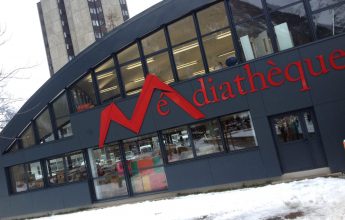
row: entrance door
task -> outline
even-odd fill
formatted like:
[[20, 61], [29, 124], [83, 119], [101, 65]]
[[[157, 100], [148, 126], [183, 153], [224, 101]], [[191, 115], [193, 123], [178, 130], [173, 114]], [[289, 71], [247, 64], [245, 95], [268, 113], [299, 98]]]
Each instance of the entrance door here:
[[302, 110], [304, 111], [292, 112], [277, 116], [272, 117], [271, 120], [273, 130], [283, 173], [326, 167], [327, 163], [324, 152], [313, 111], [309, 110]]

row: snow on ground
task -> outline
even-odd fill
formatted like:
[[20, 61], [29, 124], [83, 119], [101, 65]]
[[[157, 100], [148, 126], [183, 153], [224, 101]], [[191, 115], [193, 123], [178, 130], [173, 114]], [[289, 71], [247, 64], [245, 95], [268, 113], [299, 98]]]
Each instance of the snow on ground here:
[[303, 219], [321, 220], [328, 219], [330, 220], [345, 219], [345, 179], [339, 178], [316, 178], [316, 179], [296, 181], [294, 182], [263, 186], [222, 192], [191, 195], [178, 197], [157, 201], [150, 201], [107, 208], [41, 218], [38, 220], [72, 220], [81, 219], [85, 220], [106, 219], [126, 219], [130, 220], [134, 219], [165, 220], [205, 219], [224, 220], [260, 220]]

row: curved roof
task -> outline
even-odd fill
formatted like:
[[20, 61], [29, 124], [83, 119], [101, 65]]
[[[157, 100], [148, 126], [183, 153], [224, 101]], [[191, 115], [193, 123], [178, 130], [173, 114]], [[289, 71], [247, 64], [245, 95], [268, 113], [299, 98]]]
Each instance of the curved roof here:
[[43, 108], [65, 89], [79, 78], [91, 68], [95, 66], [104, 60], [112, 54], [117, 52], [134, 42], [137, 39], [158, 29], [163, 25], [171, 22], [187, 14], [192, 11], [212, 2], [216, 2], [216, 0], [188, 0], [188, 4], [183, 0], [164, 0], [127, 21], [115, 29], [100, 40], [90, 46], [62, 68], [55, 74], [25, 103], [14, 117], [6, 126], [2, 131], [0, 135], [0, 147], [1, 151], [5, 150], [13, 141], [16, 136], [28, 125], [33, 118], [41, 112]]

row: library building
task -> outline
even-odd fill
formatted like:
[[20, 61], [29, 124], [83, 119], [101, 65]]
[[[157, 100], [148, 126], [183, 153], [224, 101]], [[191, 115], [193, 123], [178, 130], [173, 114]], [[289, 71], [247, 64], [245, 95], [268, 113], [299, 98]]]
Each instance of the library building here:
[[345, 154], [343, 142], [345, 138], [345, 0], [164, 0], [125, 22], [87, 48], [52, 76], [22, 107], [2, 131], [0, 137], [0, 219], [13, 219], [33, 217], [103, 206], [118, 202], [127, 203], [140, 199], [252, 181], [279, 178], [296, 172], [322, 170], [332, 173], [345, 172]]

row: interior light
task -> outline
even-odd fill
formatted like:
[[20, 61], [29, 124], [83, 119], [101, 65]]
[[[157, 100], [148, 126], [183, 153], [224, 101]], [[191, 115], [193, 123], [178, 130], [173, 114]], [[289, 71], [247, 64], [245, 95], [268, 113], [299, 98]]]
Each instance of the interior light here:
[[217, 35], [216, 39], [218, 40], [231, 36], [231, 32], [229, 31], [222, 33], [218, 35]]
[[171, 79], [164, 82], [164, 83], [168, 84], [175, 81], [173, 80], [175, 79]]
[[218, 58], [223, 57], [229, 55], [235, 54], [235, 53], [234, 49], [233, 51], [231, 51], [221, 54], [217, 56]]
[[[136, 63], [135, 63], [127, 66], [126, 69], [129, 70], [134, 69], [141, 66], [142, 65], [141, 61]], [[147, 63], [151, 63], [155, 61], [154, 58], [150, 58], [146, 60]]]
[[193, 61], [188, 63], [187, 63], [177, 66], [177, 70], [178, 70], [191, 66], [195, 65], [199, 62], [197, 61]]
[[191, 74], [194, 76], [200, 75], [205, 73], [205, 71], [203, 70], [198, 71]]
[[118, 86], [114, 86], [112, 87], [111, 87], [101, 90], [100, 91], [101, 94], [114, 90], [115, 90], [119, 87]]
[[138, 93], [141, 92], [141, 89], [137, 90], [131, 92], [128, 92], [127, 95], [133, 95]]
[[192, 43], [194, 44], [190, 44], [180, 48], [174, 50], [173, 53], [176, 54], [189, 50], [200, 46], [199, 45], [198, 43]]
[[145, 78], [144, 77], [140, 77], [142, 78], [135, 79], [133, 82], [137, 83], [145, 80]]

